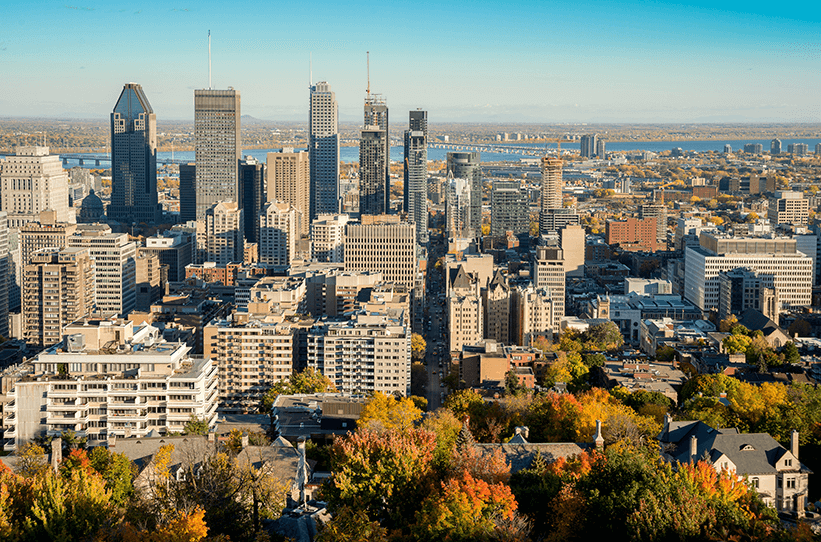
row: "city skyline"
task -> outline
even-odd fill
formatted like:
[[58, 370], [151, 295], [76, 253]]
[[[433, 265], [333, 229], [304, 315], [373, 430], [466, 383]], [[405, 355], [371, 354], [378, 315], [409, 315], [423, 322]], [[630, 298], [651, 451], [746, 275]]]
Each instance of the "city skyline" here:
[[[371, 51], [371, 80], [399, 112], [423, 107], [440, 122], [702, 122], [765, 121], [818, 122], [821, 110], [812, 99], [821, 77], [816, 69], [819, 49], [814, 36], [821, 15], [811, 9], [779, 10], [776, 6], [724, 5], [718, 10], [705, 2], [688, 5], [636, 2], [616, 6], [596, 1], [577, 7], [565, 4], [525, 2], [509, 5], [493, 2], [470, 7], [455, 1], [446, 7], [429, 4], [388, 5], [382, 15], [393, 36], [414, 35], [410, 45], [400, 38], [379, 48], [367, 34], [350, 33], [353, 23], [367, 17], [372, 7], [361, 2], [306, 12], [297, 6], [222, 5], [209, 2], [173, 8], [156, 3], [106, 4], [91, 1], [74, 6], [13, 6], [0, 45], [0, 69], [11, 76], [0, 79], [0, 116], [97, 118], [108, 114], [110, 96], [130, 81], [139, 81], [152, 100], [158, 119], [190, 119], [193, 115], [193, 90], [208, 86], [208, 30], [213, 34], [213, 89], [231, 86], [243, 92], [245, 114], [265, 120], [297, 121], [306, 119], [305, 88], [309, 82], [309, 57], [313, 58], [313, 82], [328, 81], [338, 94], [341, 122], [359, 119], [366, 88], [365, 51]], [[139, 30], [149, 24], [156, 38], [146, 40]], [[61, 80], [59, 91], [46, 81]], [[425, 77], [407, 77], [410, 69]]]

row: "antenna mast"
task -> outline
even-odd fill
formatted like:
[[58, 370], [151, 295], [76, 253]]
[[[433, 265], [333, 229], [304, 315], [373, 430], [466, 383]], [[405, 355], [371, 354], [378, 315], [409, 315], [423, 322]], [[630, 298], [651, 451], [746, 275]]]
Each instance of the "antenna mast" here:
[[370, 94], [370, 89], [369, 68], [369, 51], [366, 52], [367, 62], [367, 87], [366, 92], [369, 98]]
[[212, 82], [211, 59], [211, 33], [209, 29], [208, 34], [208, 51], [209, 85], [209, 90], [212, 89]]

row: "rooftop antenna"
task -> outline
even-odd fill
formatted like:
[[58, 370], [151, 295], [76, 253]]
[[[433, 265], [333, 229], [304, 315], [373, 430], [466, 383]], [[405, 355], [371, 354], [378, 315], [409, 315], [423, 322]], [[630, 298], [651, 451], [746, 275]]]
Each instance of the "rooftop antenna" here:
[[366, 52], [367, 62], [367, 87], [366, 92], [369, 98], [370, 96], [370, 89], [369, 68], [369, 51]]
[[209, 83], [209, 90], [212, 89], [212, 81], [211, 58], [211, 33], [209, 29], [208, 34], [208, 55]]

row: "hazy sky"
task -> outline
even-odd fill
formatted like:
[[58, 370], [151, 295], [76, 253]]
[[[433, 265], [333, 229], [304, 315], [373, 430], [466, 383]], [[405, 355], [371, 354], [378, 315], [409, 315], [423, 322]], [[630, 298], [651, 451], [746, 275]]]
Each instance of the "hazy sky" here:
[[393, 2], [173, 0], [169, 2], [64, 0], [71, 4], [0, 0], [0, 116], [107, 118], [125, 82], [141, 83], [159, 119], [193, 119], [193, 89], [208, 86], [207, 31], [212, 30], [213, 88], [232, 86], [242, 92], [242, 113], [269, 120], [306, 120], [310, 53], [313, 58], [313, 81], [328, 80], [337, 95], [342, 120], [360, 120], [366, 85], [366, 50], [371, 52], [371, 89], [386, 96], [393, 122], [406, 122], [408, 109], [427, 108], [431, 121], [505, 122], [644, 122], [821, 121], [821, 10], [815, 2], [719, 2], [675, 3], [626, 0], [615, 2], [438, 0]]

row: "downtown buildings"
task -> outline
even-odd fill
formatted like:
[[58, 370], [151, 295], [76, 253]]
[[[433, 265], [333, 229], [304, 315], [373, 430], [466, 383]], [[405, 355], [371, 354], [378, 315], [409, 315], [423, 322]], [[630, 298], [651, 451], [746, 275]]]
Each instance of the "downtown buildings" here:
[[409, 112], [409, 129], [405, 131], [404, 138], [404, 210], [416, 227], [417, 243], [423, 246], [427, 243], [428, 236], [427, 183], [427, 146], [428, 134], [427, 111], [418, 110]]

